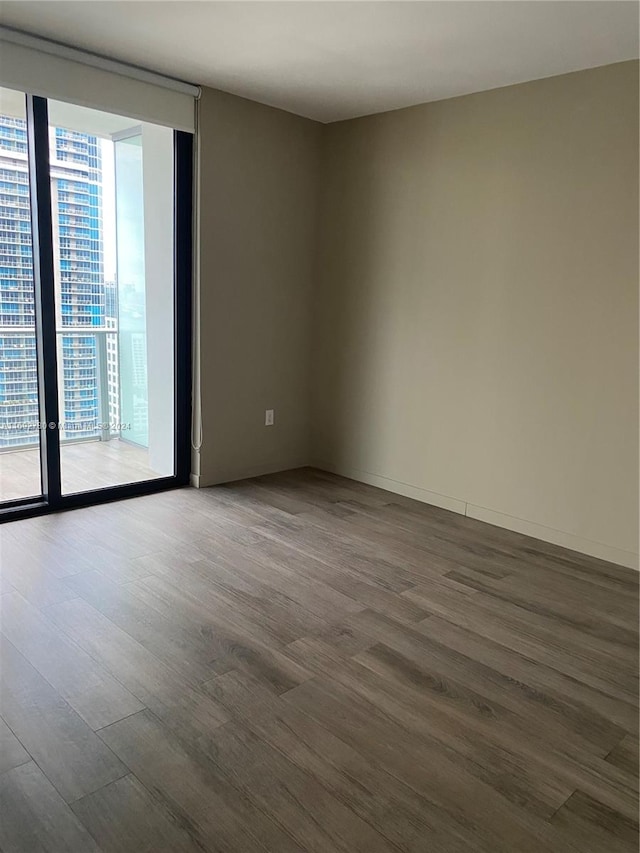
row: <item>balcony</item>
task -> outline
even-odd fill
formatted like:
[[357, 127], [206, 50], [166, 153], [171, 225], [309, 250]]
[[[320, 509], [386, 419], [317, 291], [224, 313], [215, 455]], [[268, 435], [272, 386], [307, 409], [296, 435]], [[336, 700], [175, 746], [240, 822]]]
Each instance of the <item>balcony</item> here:
[[[67, 494], [155, 478], [160, 476], [149, 467], [148, 451], [115, 438], [107, 442], [98, 440], [64, 443], [61, 449], [61, 460], [63, 493]], [[0, 452], [0, 502], [36, 496], [41, 493], [40, 482], [40, 456], [38, 447], [23, 448], [18, 447]]]
[[[127, 439], [127, 432], [118, 432], [120, 387], [117, 358], [112, 357], [118, 348], [117, 331], [104, 329], [96, 330], [63, 328], [58, 331], [58, 380], [61, 391], [60, 410], [60, 452], [63, 495], [156, 478], [163, 475], [152, 468], [147, 449]], [[36, 364], [33, 332], [22, 328], [19, 333], [3, 329], [0, 338], [0, 362], [5, 374], [4, 390], [0, 386], [0, 502], [37, 496], [41, 493]], [[19, 383], [20, 399], [16, 399], [14, 378]], [[15, 343], [18, 337], [24, 339], [21, 347]], [[17, 350], [22, 358], [16, 360]]]

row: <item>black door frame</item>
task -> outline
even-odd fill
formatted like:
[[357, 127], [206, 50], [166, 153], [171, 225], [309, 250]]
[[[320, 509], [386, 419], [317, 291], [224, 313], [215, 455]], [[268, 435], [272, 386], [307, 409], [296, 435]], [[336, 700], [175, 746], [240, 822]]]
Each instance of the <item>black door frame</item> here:
[[191, 357], [193, 226], [193, 134], [174, 130], [174, 467], [175, 475], [66, 495], [61, 494], [61, 483], [55, 312], [54, 263], [49, 158], [48, 99], [26, 94], [29, 180], [35, 301], [35, 322], [40, 418], [40, 451], [42, 494], [36, 497], [9, 501], [0, 504], [0, 523], [21, 518], [140, 496], [189, 484], [191, 460]]

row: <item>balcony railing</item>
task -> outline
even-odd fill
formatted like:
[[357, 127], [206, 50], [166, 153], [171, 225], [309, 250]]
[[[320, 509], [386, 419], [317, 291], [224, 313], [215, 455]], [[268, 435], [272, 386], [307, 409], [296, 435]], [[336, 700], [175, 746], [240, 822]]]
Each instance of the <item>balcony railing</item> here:
[[[118, 401], [113, 394], [113, 386], [118, 380], [118, 361], [108, 358], [108, 351], [117, 351], [117, 329], [62, 328], [57, 331], [58, 343], [58, 381], [60, 392], [60, 440], [64, 445], [92, 439], [106, 441], [118, 435], [110, 427], [118, 421]], [[41, 417], [33, 401], [37, 398], [37, 373], [35, 369], [35, 341], [32, 329], [21, 329], [19, 333], [3, 329], [0, 333], [0, 361], [2, 357], [3, 338], [10, 337], [14, 342], [7, 349], [3, 363], [5, 369], [20, 369], [24, 390], [22, 401], [8, 398], [14, 394], [0, 395], [0, 453], [33, 448], [39, 444], [38, 423]], [[15, 338], [24, 337], [24, 358], [16, 360], [14, 354], [16, 349]], [[84, 398], [77, 395], [88, 390], [95, 390], [95, 398]], [[88, 377], [80, 371], [92, 371]], [[75, 356], [75, 349], [80, 349], [81, 353]], [[81, 337], [84, 342], [74, 340]]]

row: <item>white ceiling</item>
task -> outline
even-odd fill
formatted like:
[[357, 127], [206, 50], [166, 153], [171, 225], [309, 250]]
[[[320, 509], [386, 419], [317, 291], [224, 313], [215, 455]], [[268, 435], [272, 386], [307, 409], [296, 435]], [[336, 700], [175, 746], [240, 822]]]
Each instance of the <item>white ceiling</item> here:
[[374, 113], [638, 57], [638, 3], [594, 0], [561, 2], [550, 0], [446, 2], [300, 2], [189, 2], [100, 2], [19, 1], [1, 3], [1, 23], [203, 85], [208, 85], [325, 122]]

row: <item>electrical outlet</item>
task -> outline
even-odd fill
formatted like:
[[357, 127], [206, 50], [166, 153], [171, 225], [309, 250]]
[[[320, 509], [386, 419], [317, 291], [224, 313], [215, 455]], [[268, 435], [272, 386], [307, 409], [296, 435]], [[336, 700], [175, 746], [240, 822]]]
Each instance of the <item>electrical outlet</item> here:
[[274, 425], [274, 409], [267, 409], [265, 412], [265, 426], [269, 426]]

